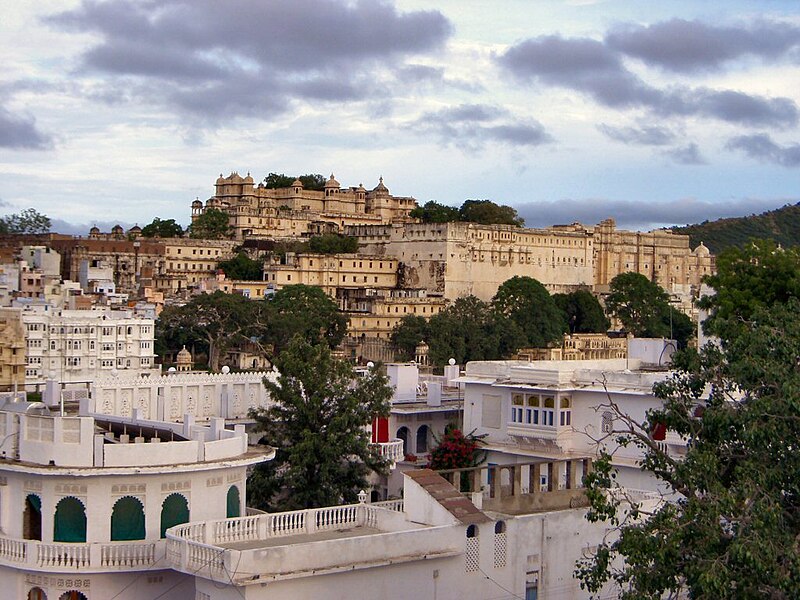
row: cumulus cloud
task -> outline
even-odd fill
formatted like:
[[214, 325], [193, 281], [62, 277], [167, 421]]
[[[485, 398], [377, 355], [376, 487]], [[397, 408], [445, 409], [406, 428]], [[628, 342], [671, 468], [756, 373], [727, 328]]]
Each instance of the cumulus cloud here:
[[704, 157], [701, 154], [698, 145], [695, 143], [690, 143], [687, 145], [671, 149], [666, 151], [665, 155], [672, 159], [676, 163], [684, 165], [701, 165], [708, 164]]
[[438, 136], [443, 144], [456, 144], [470, 150], [476, 150], [487, 142], [505, 143], [514, 146], [538, 146], [552, 141], [552, 137], [547, 133], [543, 125], [534, 119], [522, 120], [515, 119], [507, 110], [496, 106], [481, 104], [464, 104], [425, 113], [419, 118], [405, 127], [419, 133], [429, 133]]
[[673, 142], [675, 138], [675, 134], [669, 129], [665, 127], [652, 125], [646, 125], [639, 127], [617, 127], [603, 123], [597, 126], [598, 130], [609, 138], [626, 144], [639, 145], [664, 146]]
[[0, 106], [0, 148], [43, 150], [52, 147], [52, 138], [39, 130], [33, 117], [17, 115]]
[[612, 200], [598, 198], [576, 199], [565, 199], [554, 202], [540, 202], [515, 205], [519, 215], [523, 217], [527, 227], [544, 227], [556, 224], [564, 224], [579, 222], [588, 225], [596, 224], [607, 218], [614, 218], [619, 228], [648, 229], [669, 226], [698, 223], [708, 220], [762, 213], [790, 203], [794, 204], [800, 201], [800, 197], [783, 199], [767, 198], [747, 198], [719, 203], [710, 202], [689, 198], [660, 203], [646, 201]]
[[[338, 0], [229, 0], [223, 3], [216, 0], [119, 0], [115, 2], [83, 1], [78, 8], [49, 17], [46, 22], [60, 29], [97, 34], [101, 40], [83, 54], [81, 70], [99, 72], [139, 83], [141, 95], [172, 104], [189, 113], [212, 119], [238, 115], [267, 116], [284, 110], [292, 99], [349, 101], [381, 93], [369, 79], [384, 74], [387, 66], [401, 68], [405, 59], [437, 50], [453, 32], [450, 22], [438, 11], [399, 12], [392, 3], [379, 0], [342, 1]], [[411, 68], [403, 74], [407, 77], [435, 76], [434, 72]]]
[[797, 124], [800, 115], [796, 104], [789, 98], [767, 98], [730, 90], [715, 90], [703, 87], [693, 88], [677, 85], [662, 89], [649, 84], [625, 67], [620, 54], [602, 42], [586, 38], [565, 39], [559, 36], [543, 36], [520, 42], [496, 58], [498, 63], [521, 81], [529, 82], [536, 81], [551, 85], [563, 87], [587, 94], [600, 104], [616, 109], [644, 108], [663, 116], [696, 116], [709, 117], [745, 126], [788, 126]]
[[605, 43], [609, 47], [653, 65], [676, 72], [693, 72], [715, 70], [736, 59], [749, 55], [767, 59], [776, 59], [790, 53], [800, 45], [800, 28], [788, 23], [760, 21], [753, 24], [734, 26], [720, 26], [681, 19], [673, 19], [647, 26], [627, 24], [615, 27], [605, 36]]
[[745, 153], [749, 157], [791, 168], [800, 167], [800, 144], [791, 144], [782, 146], [774, 142], [768, 134], [761, 134], [737, 136], [728, 141], [726, 148], [733, 150], [739, 150]]

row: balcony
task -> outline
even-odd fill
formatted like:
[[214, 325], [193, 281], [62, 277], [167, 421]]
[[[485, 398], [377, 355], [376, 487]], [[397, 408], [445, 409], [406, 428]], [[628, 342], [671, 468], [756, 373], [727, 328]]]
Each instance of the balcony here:
[[34, 540], [23, 540], [0, 536], [0, 565], [26, 570], [50, 572], [79, 572], [140, 571], [148, 568], [164, 558], [166, 545], [164, 540], [152, 541], [136, 541], [97, 543], [51, 543]]
[[404, 453], [403, 449], [404, 443], [402, 439], [397, 439], [397, 438], [388, 442], [372, 444], [377, 447], [381, 456], [389, 461], [391, 469], [394, 469], [396, 464], [404, 459]]
[[463, 530], [449, 526], [427, 526], [408, 521], [396, 503], [387, 507], [367, 504], [348, 505], [185, 524], [167, 530], [166, 564], [177, 571], [235, 585], [262, 584], [273, 581], [307, 577], [315, 574], [332, 573], [455, 555], [463, 551]]

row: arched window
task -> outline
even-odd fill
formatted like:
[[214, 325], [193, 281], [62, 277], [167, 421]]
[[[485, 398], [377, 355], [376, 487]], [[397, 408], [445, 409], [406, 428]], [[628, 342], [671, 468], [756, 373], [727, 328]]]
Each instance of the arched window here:
[[117, 501], [114, 505], [111, 517], [111, 541], [141, 540], [145, 538], [145, 520], [144, 511], [142, 503], [139, 499], [129, 496], [125, 496]]
[[189, 509], [187, 499], [181, 494], [177, 493], [173, 493], [166, 498], [162, 505], [161, 518], [160, 537], [164, 539], [166, 530], [176, 525], [189, 522]]
[[478, 530], [476, 525], [472, 524], [467, 527], [466, 533], [466, 537], [469, 538], [473, 538], [477, 537], [478, 533]]
[[397, 438], [403, 440], [403, 452], [406, 456], [409, 452], [408, 447], [409, 429], [404, 426], [399, 428], [397, 432]]
[[34, 494], [30, 494], [26, 497], [23, 515], [23, 539], [36, 540], [41, 540], [42, 521], [41, 508], [41, 500], [39, 496]]
[[238, 487], [232, 484], [227, 493], [227, 505], [226, 518], [236, 518], [241, 516], [240, 503], [240, 495]]
[[422, 425], [417, 429], [416, 438], [416, 454], [424, 453], [428, 452], [428, 445], [429, 429], [427, 425]]
[[54, 530], [53, 539], [55, 542], [86, 543], [86, 533], [87, 521], [84, 504], [76, 498], [71, 496], [62, 498], [57, 504], [54, 519]]
[[75, 590], [71, 590], [63, 593], [59, 598], [59, 600], [88, 600], [86, 595], [81, 592]]
[[30, 589], [26, 597], [27, 600], [47, 600], [47, 595], [42, 589], [38, 587], [33, 587], [35, 588]]

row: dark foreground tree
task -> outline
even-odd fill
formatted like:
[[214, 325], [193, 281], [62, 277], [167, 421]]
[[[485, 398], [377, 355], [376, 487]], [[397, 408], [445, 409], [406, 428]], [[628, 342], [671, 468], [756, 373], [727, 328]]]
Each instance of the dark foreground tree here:
[[32, 208], [28, 208], [18, 213], [7, 215], [0, 218], [0, 233], [13, 234], [40, 234], [50, 232], [51, 222], [49, 218]]
[[273, 346], [276, 354], [281, 352], [296, 334], [312, 344], [324, 343], [330, 348], [334, 348], [342, 342], [347, 330], [347, 320], [338, 310], [336, 303], [318, 287], [298, 284], [284, 287], [273, 296], [262, 301], [266, 311], [266, 317], [269, 323], [269, 331], [267, 339]]
[[387, 464], [370, 444], [369, 426], [374, 416], [387, 416], [392, 390], [386, 377], [373, 368], [365, 377], [357, 377], [348, 362], [335, 359], [325, 344], [313, 345], [296, 336], [275, 361], [280, 373], [277, 382], [265, 381], [274, 406], [250, 413], [257, 420], [256, 431], [263, 433], [263, 441], [277, 449], [275, 460], [257, 467], [248, 483], [248, 498], [250, 505], [271, 510], [287, 510], [309, 508], [355, 502], [359, 491], [368, 487], [366, 476], [370, 471], [385, 472]]
[[207, 350], [210, 370], [217, 371], [220, 367], [220, 360], [227, 350], [242, 342], [263, 340], [267, 330], [264, 303], [260, 301], [252, 301], [242, 296], [218, 291], [212, 294], [202, 294], [195, 297], [184, 306], [164, 308], [156, 323], [156, 336], [163, 352], [177, 352], [184, 345], [196, 345]]
[[430, 338], [428, 323], [423, 317], [416, 315], [405, 315], [394, 328], [391, 335], [391, 340], [397, 349], [397, 360], [414, 360], [415, 356], [415, 350], [419, 343]]
[[[613, 436], [622, 444], [634, 444], [644, 451], [643, 468], [668, 485], [675, 494], [646, 513], [635, 503], [632, 511], [606, 491], [615, 487], [609, 456], [603, 455], [585, 481], [591, 504], [589, 519], [607, 521], [616, 528], [616, 535], [598, 547], [595, 556], [579, 565], [577, 573], [586, 588], [596, 594], [610, 581], [619, 586], [621, 599], [677, 598], [682, 594], [692, 598], [736, 599], [767, 598], [780, 600], [800, 597], [800, 454], [797, 450], [800, 427], [800, 301], [791, 295], [758, 292], [770, 276], [769, 262], [754, 266], [752, 254], [745, 253], [721, 264], [717, 280], [731, 286], [717, 300], [709, 299], [721, 345], [708, 345], [698, 354], [690, 350], [679, 356], [678, 373], [655, 389], [665, 406], [649, 413], [643, 424], [621, 417]], [[655, 438], [657, 429], [671, 431], [687, 440], [686, 456], [679, 458], [665, 452]], [[746, 319], [738, 310], [726, 310], [744, 299], [755, 299]], [[797, 264], [783, 273], [791, 279], [799, 274]]]
[[669, 303], [669, 296], [660, 286], [641, 274], [633, 272], [626, 272], [614, 277], [610, 284], [610, 292], [605, 301], [608, 312], [616, 316], [621, 322], [625, 330], [638, 337], [658, 337], [676, 339], [680, 347], [685, 347], [693, 334], [694, 328], [690, 318]]
[[531, 347], [545, 347], [550, 343], [559, 339], [565, 330], [564, 317], [545, 287], [538, 280], [525, 276], [516, 276], [501, 284], [492, 300], [492, 308], [499, 315], [512, 321], [517, 325], [524, 336], [524, 345]]
[[473, 296], [465, 296], [457, 299], [454, 303], [430, 318], [428, 325], [429, 339], [424, 340], [428, 343], [430, 360], [435, 365], [445, 365], [451, 357], [461, 364], [472, 360], [495, 360], [508, 356], [524, 344], [524, 336], [516, 323], [495, 313], [488, 304]]
[[564, 294], [554, 294], [553, 299], [556, 305], [564, 314], [570, 333], [604, 333], [610, 328], [610, 323], [596, 297], [587, 290], [577, 290], [577, 291]]

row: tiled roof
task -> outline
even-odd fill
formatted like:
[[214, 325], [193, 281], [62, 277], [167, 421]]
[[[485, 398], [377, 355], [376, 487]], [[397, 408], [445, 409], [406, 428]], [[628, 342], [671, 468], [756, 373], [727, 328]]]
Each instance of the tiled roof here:
[[490, 522], [492, 520], [478, 509], [469, 499], [459, 492], [443, 477], [430, 469], [420, 469], [406, 472], [404, 473], [418, 484], [440, 504], [464, 524], [469, 524]]

